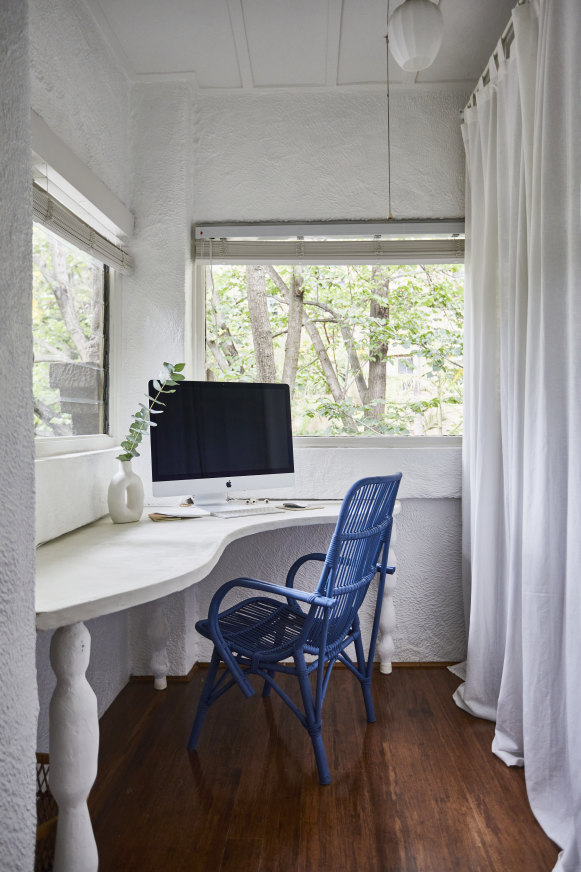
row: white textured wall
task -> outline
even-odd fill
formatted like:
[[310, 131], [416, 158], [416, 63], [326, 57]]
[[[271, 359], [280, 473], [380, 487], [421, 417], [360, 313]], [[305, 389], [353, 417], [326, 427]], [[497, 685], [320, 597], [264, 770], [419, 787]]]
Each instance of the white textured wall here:
[[116, 469], [115, 455], [119, 452], [112, 449], [36, 459], [35, 465], [36, 487], [36, 542], [40, 544], [93, 521], [107, 513], [107, 484]]
[[28, 11], [26, 0], [5, 0], [0, 5], [0, 193], [0, 296], [3, 305], [0, 323], [0, 371], [3, 375], [0, 385], [0, 506], [0, 673], [0, 868], [12, 872], [29, 872], [33, 868], [35, 833], [35, 740], [37, 707], [34, 665], [34, 538], [32, 505], [34, 500], [33, 467], [34, 452], [31, 371], [32, 350], [31, 335], [31, 206], [29, 164]]
[[[101, 37], [83, 3], [73, 0], [30, 0], [31, 106], [49, 126], [108, 187], [122, 201], [129, 205], [131, 186], [129, 147], [130, 88], [125, 74]], [[106, 495], [108, 483], [115, 466], [111, 451], [39, 459], [36, 463], [37, 500], [37, 541], [45, 541], [106, 514]], [[124, 612], [96, 623], [88, 678], [98, 695], [100, 714], [125, 684], [130, 670], [127, 648], [128, 614]], [[47, 705], [55, 681], [48, 659], [48, 634], [39, 634], [37, 658], [40, 710], [38, 738], [39, 749], [46, 750], [48, 738]]]
[[[125, 204], [130, 200], [131, 180], [128, 146], [129, 136], [130, 90], [126, 75], [102, 38], [84, 4], [74, 0], [30, 0], [31, 105], [52, 130], [103, 183]], [[106, 512], [107, 483], [115, 467], [110, 455], [81, 454], [76, 457], [42, 459], [37, 465], [37, 541], [41, 542], [96, 519]], [[118, 294], [120, 286], [114, 285], [113, 292]]]
[[[378, 91], [297, 93], [283, 91], [275, 93], [198, 97], [196, 104], [194, 155], [195, 161], [195, 216], [198, 221], [356, 219], [387, 218], [387, 136], [385, 95]], [[391, 119], [393, 215], [397, 218], [455, 217], [464, 215], [463, 183], [464, 162], [458, 115], [468, 95], [435, 90], [429, 92], [393, 91]]]
[[[130, 131], [130, 157], [132, 173], [132, 196], [129, 204], [135, 216], [135, 231], [132, 249], [135, 260], [135, 272], [123, 280], [123, 298], [121, 368], [123, 379], [118, 385], [120, 434], [126, 433], [131, 422], [130, 416], [141, 402], [149, 379], [156, 378], [163, 360], [175, 363], [183, 360], [184, 342], [186, 286], [189, 278], [191, 210], [191, 94], [188, 85], [174, 83], [133, 86]], [[149, 478], [148, 444], [144, 444], [144, 456], [133, 464], [145, 479]]]
[[71, 0], [30, 0], [31, 88], [31, 106], [52, 129], [122, 202], [127, 203], [130, 192], [130, 176], [128, 170], [128, 148], [129, 86], [126, 76], [99, 33], [83, 2]]

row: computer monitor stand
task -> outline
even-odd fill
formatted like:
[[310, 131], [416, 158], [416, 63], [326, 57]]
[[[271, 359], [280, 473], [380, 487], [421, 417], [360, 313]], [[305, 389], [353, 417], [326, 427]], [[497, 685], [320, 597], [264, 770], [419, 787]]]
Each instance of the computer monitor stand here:
[[211, 489], [202, 489], [193, 496], [195, 506], [210, 512], [217, 511], [223, 511], [233, 507], [228, 502], [227, 496], [228, 492], [224, 486], [217, 486]]

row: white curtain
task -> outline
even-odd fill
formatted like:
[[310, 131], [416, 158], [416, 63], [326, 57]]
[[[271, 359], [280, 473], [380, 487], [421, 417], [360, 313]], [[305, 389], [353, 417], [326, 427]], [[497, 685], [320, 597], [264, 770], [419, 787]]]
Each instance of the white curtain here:
[[455, 695], [456, 703], [475, 715], [497, 721], [493, 751], [509, 765], [524, 765], [529, 801], [540, 824], [561, 849], [556, 871], [581, 872], [581, 67], [581, 0], [533, 0], [513, 10], [514, 39], [508, 60], [498, 45], [499, 69], [477, 93], [477, 105], [465, 111], [463, 130], [467, 160], [466, 390], [464, 452], [463, 549], [469, 634], [466, 679]]

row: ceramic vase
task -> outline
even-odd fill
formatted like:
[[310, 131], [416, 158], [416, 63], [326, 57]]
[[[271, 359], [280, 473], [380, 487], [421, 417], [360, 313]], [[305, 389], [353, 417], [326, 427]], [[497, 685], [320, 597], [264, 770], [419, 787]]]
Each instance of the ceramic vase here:
[[144, 506], [144, 491], [142, 481], [132, 468], [131, 461], [119, 461], [119, 469], [112, 479], [108, 491], [108, 504], [110, 517], [114, 523], [124, 523], [138, 521], [141, 517]]

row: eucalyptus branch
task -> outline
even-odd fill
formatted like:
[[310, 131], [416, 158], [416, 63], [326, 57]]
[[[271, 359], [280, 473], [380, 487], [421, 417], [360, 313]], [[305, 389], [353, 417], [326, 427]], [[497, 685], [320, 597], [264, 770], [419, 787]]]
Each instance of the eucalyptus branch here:
[[184, 362], [174, 365], [164, 362], [158, 379], [153, 381], [153, 386], [156, 393], [154, 397], [147, 395], [148, 404], [139, 403], [139, 410], [132, 415], [133, 422], [130, 426], [128, 434], [121, 443], [124, 452], [116, 457], [121, 461], [129, 461], [134, 457], [140, 456], [137, 447], [151, 426], [157, 426], [155, 422], [151, 421], [151, 414], [159, 414], [163, 413], [163, 408], [154, 408], [158, 406], [166, 406], [159, 398], [163, 394], [174, 393], [177, 386], [180, 382], [186, 380], [181, 371], [185, 368]]

